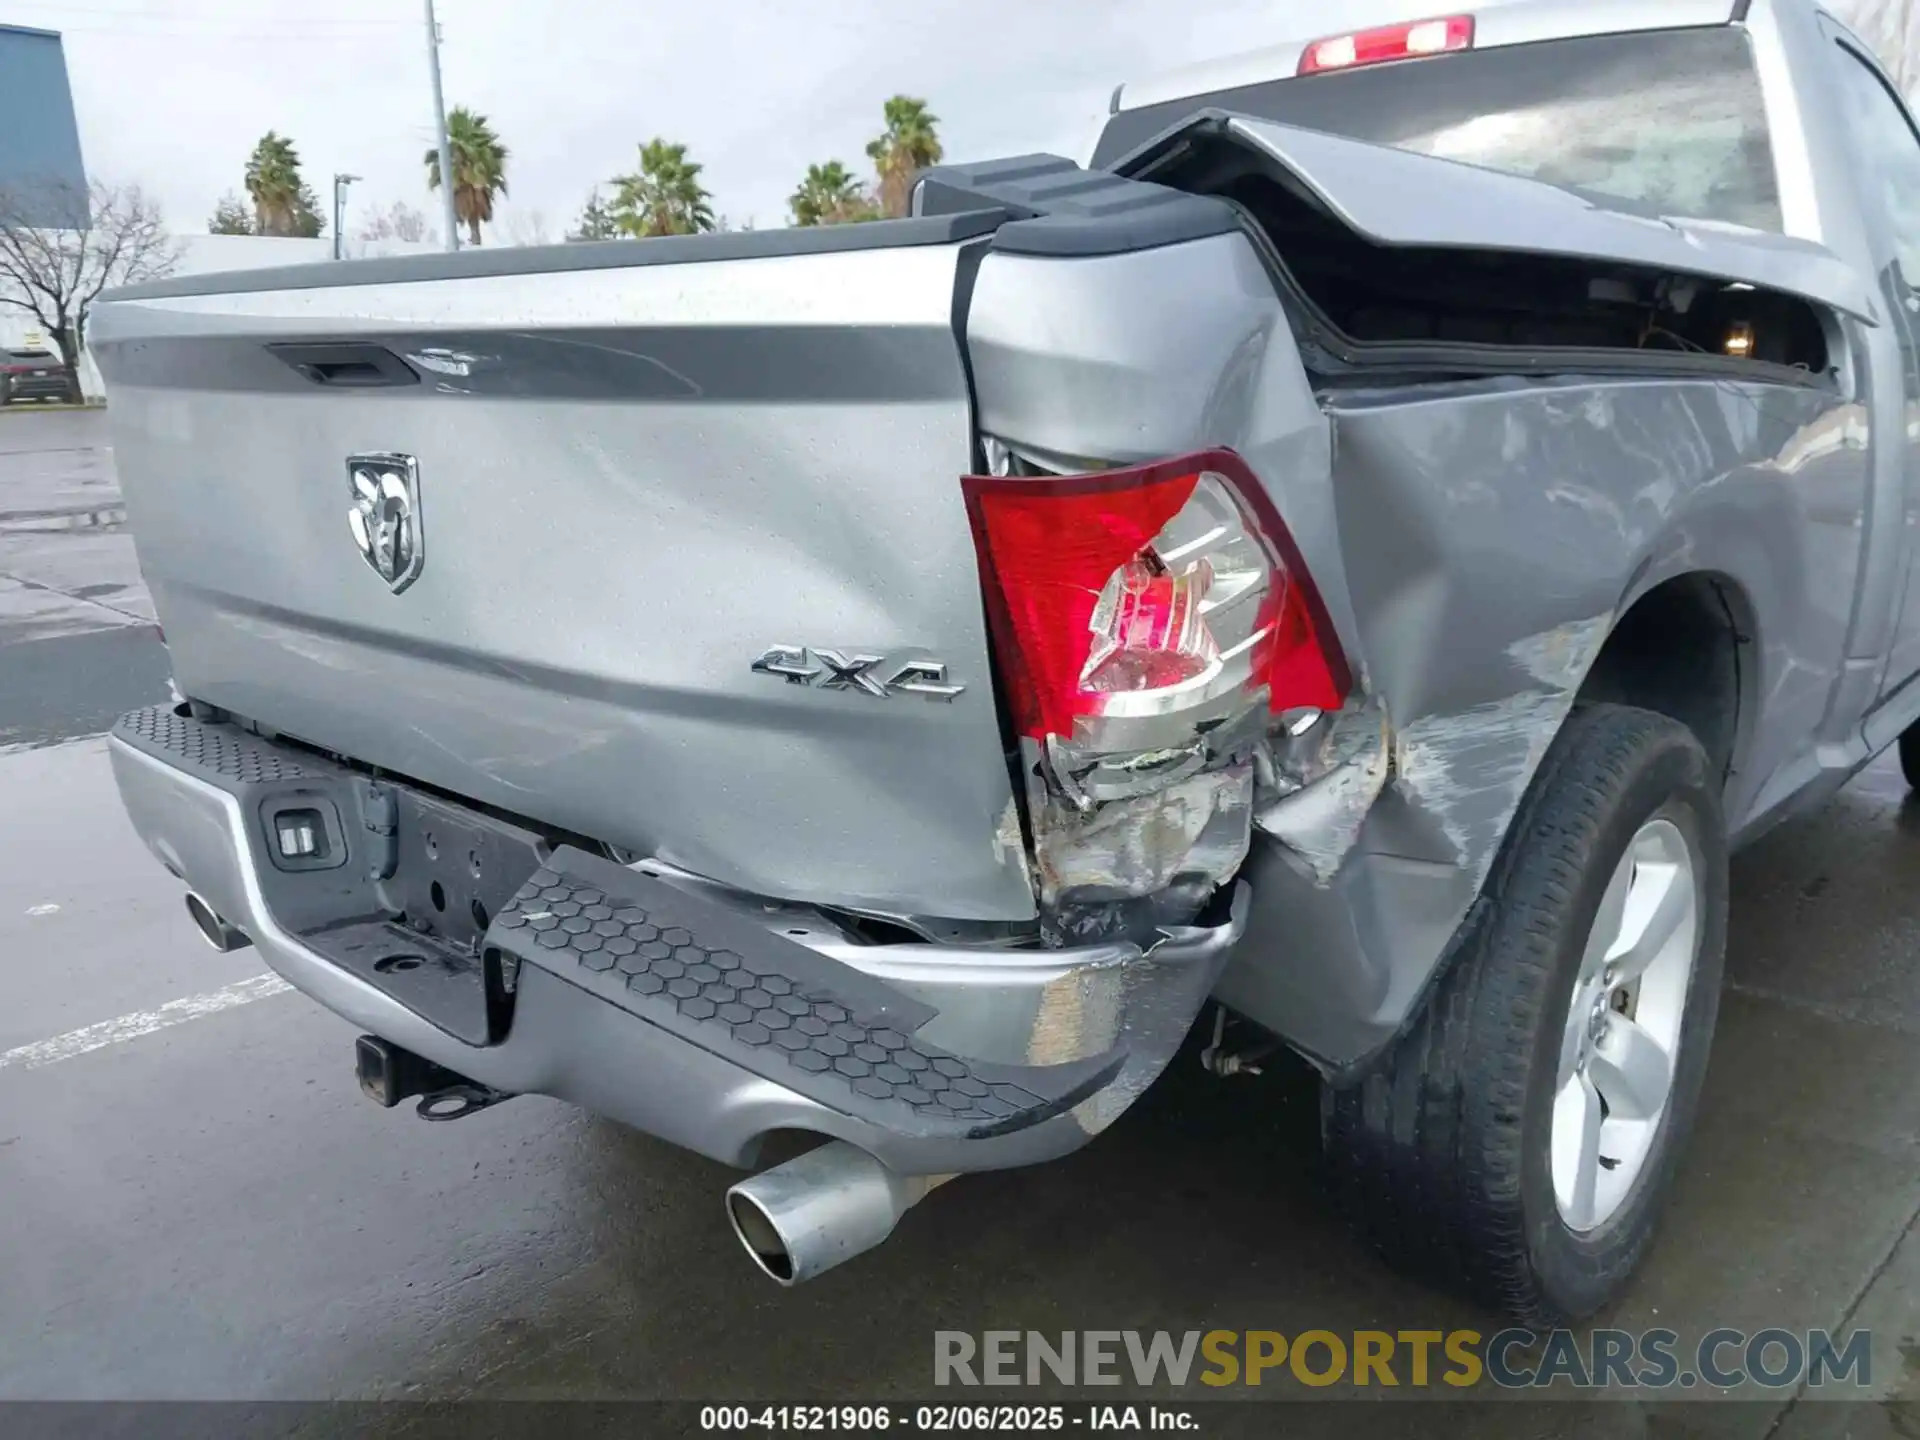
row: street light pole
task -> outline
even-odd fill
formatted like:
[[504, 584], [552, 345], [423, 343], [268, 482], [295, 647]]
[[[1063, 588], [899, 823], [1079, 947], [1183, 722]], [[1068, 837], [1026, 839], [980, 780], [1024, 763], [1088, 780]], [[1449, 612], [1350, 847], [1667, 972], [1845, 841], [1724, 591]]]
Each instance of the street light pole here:
[[344, 197], [346, 187], [362, 178], [356, 175], [336, 172], [333, 178], [333, 259], [338, 260], [343, 258]]
[[435, 13], [434, 0], [425, 0], [425, 10], [434, 113], [436, 126], [439, 170], [447, 250], [454, 251], [459, 248], [458, 224], [439, 59], [439, 34]]

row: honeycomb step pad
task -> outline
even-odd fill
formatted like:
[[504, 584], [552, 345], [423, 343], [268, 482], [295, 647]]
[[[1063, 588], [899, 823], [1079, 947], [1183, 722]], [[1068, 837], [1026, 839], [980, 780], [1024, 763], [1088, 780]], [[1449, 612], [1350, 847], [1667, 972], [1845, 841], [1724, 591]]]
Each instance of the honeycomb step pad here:
[[492, 922], [484, 943], [562, 978], [748, 1071], [893, 1133], [927, 1137], [983, 1138], [1029, 1127], [1071, 1108], [1106, 1085], [1122, 1066], [1124, 1048], [1064, 1065], [1022, 1067], [965, 1059], [914, 1037], [939, 1012], [875, 979], [672, 885], [572, 847], [562, 846]]
[[112, 736], [226, 790], [237, 790], [246, 786], [312, 778], [336, 773], [325, 761], [309, 760], [231, 725], [213, 725], [176, 712], [172, 705], [157, 705], [127, 713], [114, 725]]

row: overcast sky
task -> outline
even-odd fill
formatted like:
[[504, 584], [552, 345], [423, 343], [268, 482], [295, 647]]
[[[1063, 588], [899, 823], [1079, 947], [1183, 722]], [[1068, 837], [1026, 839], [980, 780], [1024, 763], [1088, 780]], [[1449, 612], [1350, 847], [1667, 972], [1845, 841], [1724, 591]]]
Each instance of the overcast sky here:
[[[786, 222], [785, 200], [809, 163], [835, 158], [866, 174], [865, 144], [880, 128], [881, 101], [900, 91], [929, 100], [951, 159], [975, 159], [1039, 149], [1085, 159], [1116, 82], [1405, 9], [1397, 0], [840, 0], [439, 0], [446, 100], [484, 112], [510, 148], [510, 198], [499, 212], [503, 236], [529, 234], [536, 219], [557, 240], [594, 184], [635, 166], [638, 143], [657, 134], [690, 145], [722, 215], [766, 227]], [[96, 179], [138, 183], [157, 196], [176, 229], [201, 229], [223, 192], [240, 191], [246, 154], [268, 128], [292, 137], [323, 204], [335, 170], [364, 176], [348, 201], [349, 233], [364, 213], [399, 200], [430, 209], [421, 156], [433, 139], [421, 2], [400, 0], [0, 0], [0, 21], [62, 30], [86, 162]]]

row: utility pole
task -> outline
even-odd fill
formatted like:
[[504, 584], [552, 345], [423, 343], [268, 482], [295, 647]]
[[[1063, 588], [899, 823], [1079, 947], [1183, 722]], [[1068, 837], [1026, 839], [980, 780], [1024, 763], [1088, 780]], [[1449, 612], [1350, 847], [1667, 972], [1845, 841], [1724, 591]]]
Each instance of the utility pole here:
[[336, 172], [333, 178], [333, 259], [338, 260], [343, 258], [344, 199], [346, 187], [362, 178], [356, 175]]
[[458, 223], [439, 60], [440, 37], [435, 14], [434, 0], [425, 0], [425, 10], [432, 91], [437, 138], [439, 172], [447, 250], [456, 251], [459, 247]]

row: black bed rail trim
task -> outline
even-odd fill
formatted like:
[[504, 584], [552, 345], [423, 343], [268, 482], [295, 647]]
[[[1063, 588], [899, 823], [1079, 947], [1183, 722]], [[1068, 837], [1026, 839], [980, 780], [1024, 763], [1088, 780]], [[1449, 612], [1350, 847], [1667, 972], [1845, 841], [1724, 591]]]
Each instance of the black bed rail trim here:
[[1037, 153], [970, 165], [937, 166], [924, 172], [916, 182], [915, 205], [919, 214], [963, 213], [983, 205], [997, 206], [1012, 217], [996, 231], [991, 248], [1004, 253], [1072, 257], [1127, 253], [1234, 232], [1238, 218], [1225, 202], [1098, 169], [1090, 170], [1055, 154]]
[[778, 257], [954, 243], [993, 231], [1008, 218], [1004, 210], [977, 207], [969, 211], [849, 225], [802, 227], [521, 247], [475, 248], [459, 251], [315, 263], [194, 275], [127, 286], [103, 292], [102, 302], [539, 274]]

